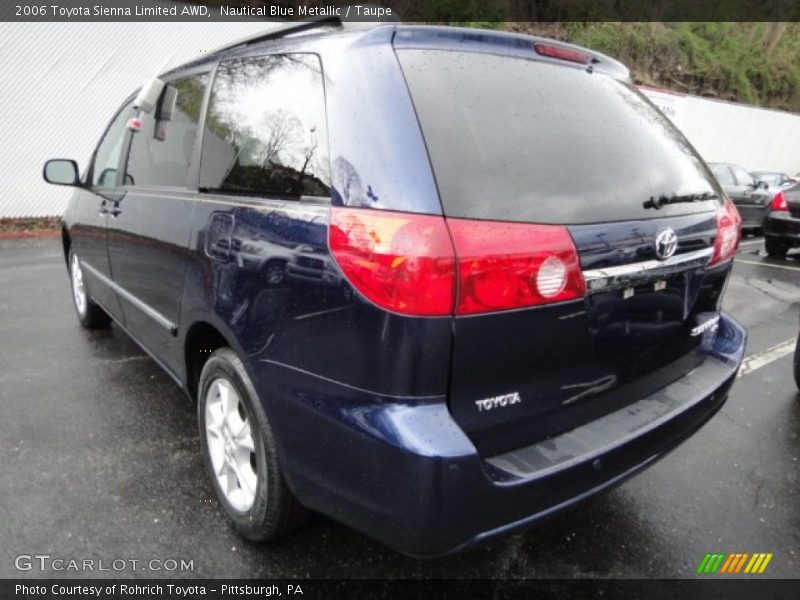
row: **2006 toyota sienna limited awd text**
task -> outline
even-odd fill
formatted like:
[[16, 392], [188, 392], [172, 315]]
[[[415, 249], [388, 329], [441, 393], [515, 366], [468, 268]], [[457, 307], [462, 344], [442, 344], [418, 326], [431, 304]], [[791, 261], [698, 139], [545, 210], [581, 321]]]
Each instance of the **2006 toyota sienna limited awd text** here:
[[46, 180], [76, 187], [63, 219], [63, 241], [78, 318], [87, 327], [107, 326], [112, 319], [137, 341], [197, 403], [204, 460], [221, 506], [243, 536], [262, 541], [292, 529], [308, 509], [319, 511], [412, 556], [434, 556], [454, 552], [536, 522], [620, 482], [658, 459], [701, 427], [722, 406], [742, 360], [747, 332], [719, 307], [740, 238], [740, 217], [692, 146], [632, 85], [628, 71], [612, 58], [560, 42], [500, 32], [392, 24], [353, 28], [328, 21], [292, 26], [233, 45], [157, 77], [126, 101], [108, 126], [82, 177], [74, 161], [54, 160], [44, 166]]

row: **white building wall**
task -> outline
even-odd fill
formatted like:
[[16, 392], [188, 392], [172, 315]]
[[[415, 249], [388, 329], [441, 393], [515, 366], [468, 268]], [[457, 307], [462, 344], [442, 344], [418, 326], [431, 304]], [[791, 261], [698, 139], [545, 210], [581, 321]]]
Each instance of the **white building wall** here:
[[48, 158], [74, 158], [83, 169], [106, 125], [125, 98], [147, 79], [162, 71], [194, 59], [206, 52], [241, 38], [264, 31], [274, 25], [261, 22], [203, 23], [0, 23], [0, 159], [0, 218], [61, 215], [71, 193], [71, 189], [45, 184], [41, 175], [43, 164]]
[[781, 111], [655, 90], [648, 88], [641, 88], [643, 92], [673, 120], [706, 161], [735, 163], [750, 171], [767, 170], [785, 172], [792, 176], [800, 172], [800, 115]]

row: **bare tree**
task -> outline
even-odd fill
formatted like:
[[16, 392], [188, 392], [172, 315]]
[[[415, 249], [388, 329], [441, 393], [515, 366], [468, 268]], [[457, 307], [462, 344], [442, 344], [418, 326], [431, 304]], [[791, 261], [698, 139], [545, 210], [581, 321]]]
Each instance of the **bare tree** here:
[[298, 137], [302, 126], [299, 119], [295, 115], [284, 109], [267, 112], [261, 119], [262, 131], [268, 134], [258, 136], [263, 140], [263, 150], [260, 161], [263, 166], [277, 162], [281, 153], [290, 153], [294, 150], [293, 143]]

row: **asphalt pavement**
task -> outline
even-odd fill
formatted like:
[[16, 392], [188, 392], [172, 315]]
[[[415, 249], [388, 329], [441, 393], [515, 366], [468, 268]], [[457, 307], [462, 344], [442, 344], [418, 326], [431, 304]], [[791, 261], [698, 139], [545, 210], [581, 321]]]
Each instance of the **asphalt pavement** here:
[[[792, 376], [792, 342], [799, 329], [800, 255], [778, 260], [764, 257], [760, 239], [745, 239], [725, 296], [725, 307], [749, 329], [748, 360], [722, 411], [683, 445], [653, 467], [609, 493], [589, 501], [533, 529], [454, 558], [420, 561], [403, 557], [356, 532], [318, 515], [294, 535], [272, 544], [247, 543], [227, 526], [203, 469], [194, 410], [169, 377], [116, 326], [107, 331], [87, 332], [79, 327], [72, 308], [68, 281], [58, 239], [0, 241], [0, 490], [0, 577], [174, 576], [250, 578], [265, 577], [660, 577], [691, 577], [707, 552], [768, 552], [774, 555], [762, 577], [799, 577], [800, 571], [800, 402]], [[79, 572], [15, 568], [20, 555], [48, 555], [52, 558], [102, 561], [107, 568], [116, 560], [160, 560], [161, 571], [135, 572], [129, 564], [122, 570]], [[191, 571], [166, 571], [170, 560], [193, 562]]]

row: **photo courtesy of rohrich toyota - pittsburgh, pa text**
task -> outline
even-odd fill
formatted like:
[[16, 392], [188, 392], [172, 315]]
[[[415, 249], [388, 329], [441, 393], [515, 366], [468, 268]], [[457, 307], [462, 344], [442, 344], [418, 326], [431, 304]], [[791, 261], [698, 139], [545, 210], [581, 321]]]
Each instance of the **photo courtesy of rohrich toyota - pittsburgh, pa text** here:
[[0, 597], [19, 600], [436, 599], [787, 599], [800, 597], [800, 6], [791, 0], [374, 0], [18, 0], [0, 4], [0, 483]]

